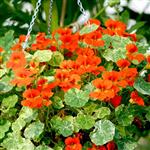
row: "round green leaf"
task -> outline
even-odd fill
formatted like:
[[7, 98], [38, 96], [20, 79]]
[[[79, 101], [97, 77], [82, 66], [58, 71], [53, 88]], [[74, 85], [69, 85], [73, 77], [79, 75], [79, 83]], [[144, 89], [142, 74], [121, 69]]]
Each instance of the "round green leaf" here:
[[23, 127], [25, 127], [26, 123], [22, 118], [18, 118], [15, 122], [12, 123], [12, 130], [15, 132], [22, 130]]
[[29, 125], [25, 130], [24, 132], [24, 136], [29, 139], [34, 139], [32, 140], [37, 141], [42, 132], [43, 132], [44, 128], [44, 124], [39, 121], [35, 122], [34, 122]]
[[89, 98], [89, 93], [88, 91], [84, 91], [74, 88], [69, 90], [68, 90], [66, 94], [65, 92], [64, 100], [66, 104], [72, 107], [78, 107], [76, 108], [82, 107], [88, 102]]
[[87, 129], [87, 130], [93, 127], [95, 122], [94, 118], [91, 116], [90, 115], [78, 114], [76, 118], [76, 122], [80, 129]]
[[7, 120], [1, 120], [0, 123], [0, 139], [1, 139], [5, 136], [5, 132], [7, 132], [8, 131], [10, 126], [11, 126], [11, 123]]
[[39, 50], [34, 53], [33, 58], [37, 59], [39, 62], [46, 62], [50, 61], [52, 56], [52, 52], [49, 50]]
[[36, 150], [53, 150], [53, 149], [45, 145], [39, 145], [39, 146], [34, 149]]
[[54, 52], [50, 61], [50, 65], [53, 66], [59, 66], [64, 59], [64, 57], [60, 52], [56, 51], [57, 52]]
[[110, 141], [112, 141], [114, 137], [115, 133], [115, 126], [111, 121], [107, 120], [99, 120], [101, 121], [97, 121], [95, 124], [95, 129], [90, 133], [90, 137], [92, 142], [97, 145], [103, 145]]
[[109, 108], [107, 107], [102, 107], [100, 108], [95, 110], [94, 117], [96, 119], [101, 119], [105, 117], [105, 116], [109, 116], [111, 112]]
[[31, 121], [36, 119], [38, 115], [38, 113], [36, 109], [32, 109], [28, 107], [22, 107], [22, 108], [19, 114], [19, 118], [20, 118], [24, 119], [26, 123], [30, 123]]
[[63, 135], [65, 137], [67, 137], [73, 134], [74, 128], [73, 120], [74, 122], [74, 120], [72, 116], [68, 116], [64, 117], [60, 125], [59, 129], [59, 133]]
[[146, 82], [142, 77], [138, 77], [135, 82], [134, 84], [134, 88], [139, 92], [145, 95], [150, 95], [150, 83]]
[[18, 100], [18, 96], [17, 95], [13, 95], [8, 97], [7, 97], [2, 100], [2, 107], [6, 107], [7, 109], [12, 108], [14, 107]]

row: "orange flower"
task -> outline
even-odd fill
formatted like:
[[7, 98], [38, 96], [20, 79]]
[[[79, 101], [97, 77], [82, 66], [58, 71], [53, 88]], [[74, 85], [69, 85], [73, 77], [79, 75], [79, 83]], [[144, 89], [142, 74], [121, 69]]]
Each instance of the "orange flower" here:
[[119, 87], [121, 87], [125, 88], [127, 86], [127, 82], [125, 80], [121, 79], [120, 72], [114, 71], [108, 72], [110, 71], [105, 71], [102, 75], [102, 76], [104, 80], [108, 80], [112, 81], [113, 85], [112, 87], [114, 90], [116, 94], [120, 89]]
[[92, 24], [96, 24], [96, 25], [100, 26], [101, 22], [97, 19], [89, 19], [87, 24], [86, 25]]
[[1, 46], [0, 49], [0, 53], [4, 51], [4, 50]]
[[129, 99], [130, 103], [141, 105], [139, 106], [144, 106], [144, 102], [143, 98], [142, 98], [139, 96], [137, 91], [133, 91], [131, 94], [131, 98], [130, 101]]
[[50, 44], [54, 43], [52, 42], [55, 42], [50, 39], [46, 38], [46, 37], [45, 33], [38, 33], [37, 37], [36, 38], [36, 43], [32, 44], [31, 46], [31, 50], [39, 50], [50, 49]]
[[126, 47], [127, 52], [129, 53], [133, 53], [138, 51], [138, 49], [136, 45], [134, 44], [127, 44]]
[[88, 148], [87, 150], [107, 150], [105, 146], [97, 146], [94, 144], [93, 143], [92, 148]]
[[145, 60], [145, 56], [141, 53], [134, 53], [130, 54], [127, 54], [127, 56], [130, 61], [137, 60], [139, 64], [140, 63], [144, 60]]
[[54, 93], [50, 91], [52, 90], [43, 89], [40, 91], [37, 89], [28, 89], [23, 93], [23, 97], [26, 98], [20, 103], [24, 106], [27, 106], [33, 108], [41, 108], [43, 106], [48, 106], [52, 103], [51, 102], [49, 99], [53, 94]]
[[14, 85], [17, 85], [19, 87], [23, 86], [27, 86], [27, 85], [31, 84], [31, 83], [33, 80], [33, 78], [31, 77], [33, 74], [31, 71], [23, 68], [21, 69], [19, 69], [19, 70], [15, 72], [15, 78], [10, 82]]
[[128, 67], [130, 66], [130, 62], [128, 60], [124, 59], [121, 59], [116, 62], [118, 63], [116, 63], [119, 68], [123, 68]]
[[96, 88], [96, 90], [94, 90], [94, 91], [90, 93], [90, 97], [98, 99], [103, 101], [107, 101], [114, 97], [115, 96], [115, 92], [112, 88], [113, 84], [112, 85], [112, 81], [108, 80], [103, 80], [99, 78], [96, 79], [92, 81], [94, 82], [92, 82], [93, 84]]
[[105, 26], [108, 28], [104, 30], [103, 31], [104, 34], [108, 34], [112, 36], [113, 35], [117, 35], [115, 34], [122, 36], [124, 35], [122, 34], [124, 34], [126, 29], [126, 25], [123, 23], [119, 21], [115, 21], [115, 20], [110, 19], [105, 22]]
[[62, 42], [61, 47], [62, 49], [66, 49], [72, 52], [76, 50], [75, 49], [78, 47], [78, 36], [79, 38], [78, 34], [73, 34], [75, 35], [72, 34], [70, 35], [64, 35], [60, 37], [60, 39]]
[[82, 150], [82, 144], [81, 146], [79, 138], [75, 137], [74, 138], [70, 137], [69, 137], [65, 139], [65, 146], [66, 144], [65, 150]]
[[136, 68], [125, 68], [121, 70], [120, 73], [120, 78], [121, 76], [122, 80], [125, 80], [129, 86], [133, 86], [135, 78], [136, 77], [138, 73]]
[[59, 69], [57, 69], [55, 76], [56, 82], [59, 84], [57, 85], [61, 87], [63, 91], [66, 91], [70, 89], [71, 88], [78, 88], [79, 90], [80, 86], [79, 81], [81, 80], [80, 76], [76, 74], [71, 74], [67, 71], [63, 71]]
[[95, 31], [93, 32], [92, 32], [86, 35], [84, 39], [84, 42], [89, 45], [96, 47], [104, 46], [104, 41], [100, 38], [102, 38], [102, 34], [101, 31]]
[[25, 56], [23, 52], [13, 52], [11, 55], [9, 60], [6, 65], [8, 66], [6, 67], [13, 69], [14, 70], [22, 68], [26, 65], [26, 61]]

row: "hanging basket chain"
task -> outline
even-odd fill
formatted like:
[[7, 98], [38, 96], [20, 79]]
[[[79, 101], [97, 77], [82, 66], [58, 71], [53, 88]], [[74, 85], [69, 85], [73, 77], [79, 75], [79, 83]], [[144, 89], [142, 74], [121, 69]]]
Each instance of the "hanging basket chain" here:
[[30, 35], [31, 31], [32, 33], [33, 26], [35, 22], [35, 20], [39, 11], [40, 5], [41, 7], [41, 1], [43, 0], [38, 0], [37, 4], [36, 2], [36, 7], [34, 11], [34, 15], [33, 13], [32, 19], [30, 23], [26, 37], [25, 42], [24, 41], [22, 48], [23, 46], [23, 51], [24, 51], [27, 45]]
[[53, 0], [50, 0], [49, 12], [48, 25], [48, 33], [50, 36], [50, 29], [52, 17], [52, 12], [53, 4]]
[[85, 10], [82, 5], [82, 2], [79, 0], [77, 0], [77, 3], [80, 9], [81, 13], [85, 16], [86, 16], [86, 14]]

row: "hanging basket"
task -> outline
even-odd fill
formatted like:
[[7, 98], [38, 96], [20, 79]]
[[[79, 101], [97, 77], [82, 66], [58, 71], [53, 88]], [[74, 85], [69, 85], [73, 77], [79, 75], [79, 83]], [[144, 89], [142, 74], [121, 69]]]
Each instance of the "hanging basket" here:
[[150, 119], [149, 101], [150, 91], [150, 76], [149, 72], [150, 66], [150, 55], [146, 53], [147, 45], [144, 45], [137, 39], [136, 34], [126, 33], [126, 25], [122, 22], [110, 19], [106, 21], [103, 27], [100, 21], [95, 19], [90, 19], [80, 30], [74, 33], [71, 28], [60, 28], [54, 31], [48, 36], [44, 33], [38, 33], [36, 37], [29, 34], [26, 36], [21, 35], [16, 43], [13, 40], [13, 33], [8, 31], [2, 41], [8, 41], [8, 44], [3, 44], [0, 49], [1, 57], [0, 82], [1, 110], [4, 117], [1, 124], [1, 134], [0, 138], [2, 142], [1, 146], [9, 150], [16, 149], [35, 150], [49, 150], [53, 149], [60, 150], [80, 150], [84, 149], [89, 150], [99, 149], [106, 150], [134, 150], [137, 145], [137, 141], [142, 135], [147, 133], [147, 125]]

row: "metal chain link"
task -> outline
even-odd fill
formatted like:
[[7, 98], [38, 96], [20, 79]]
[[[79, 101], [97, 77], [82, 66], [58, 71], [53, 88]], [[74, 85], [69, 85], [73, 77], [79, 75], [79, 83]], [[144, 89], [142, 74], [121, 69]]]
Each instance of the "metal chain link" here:
[[86, 15], [86, 14], [85, 10], [82, 5], [82, 2], [79, 0], [77, 0], [77, 3], [80, 9], [80, 10], [85, 17]]
[[[86, 18], [86, 12], [82, 5], [82, 2], [79, 0], [77, 0], [77, 3], [79, 7], [82, 14], [83, 14], [86, 20], [87, 16]], [[90, 24], [88, 20], [84, 23], [87, 23], [89, 26]]]
[[48, 25], [48, 33], [50, 36], [50, 29], [52, 17], [52, 12], [53, 4], [53, 0], [50, 0], [49, 12]]
[[36, 2], [36, 7], [34, 11], [34, 13], [32, 17], [32, 19], [30, 23], [26, 37], [25, 42], [24, 41], [22, 48], [23, 48], [23, 52], [24, 51], [27, 45], [27, 43], [29, 39], [30, 33], [32, 32], [33, 26], [35, 22], [35, 20], [37, 16], [39, 9], [41, 5], [41, 1], [43, 0], [38, 0], [37, 4]]

